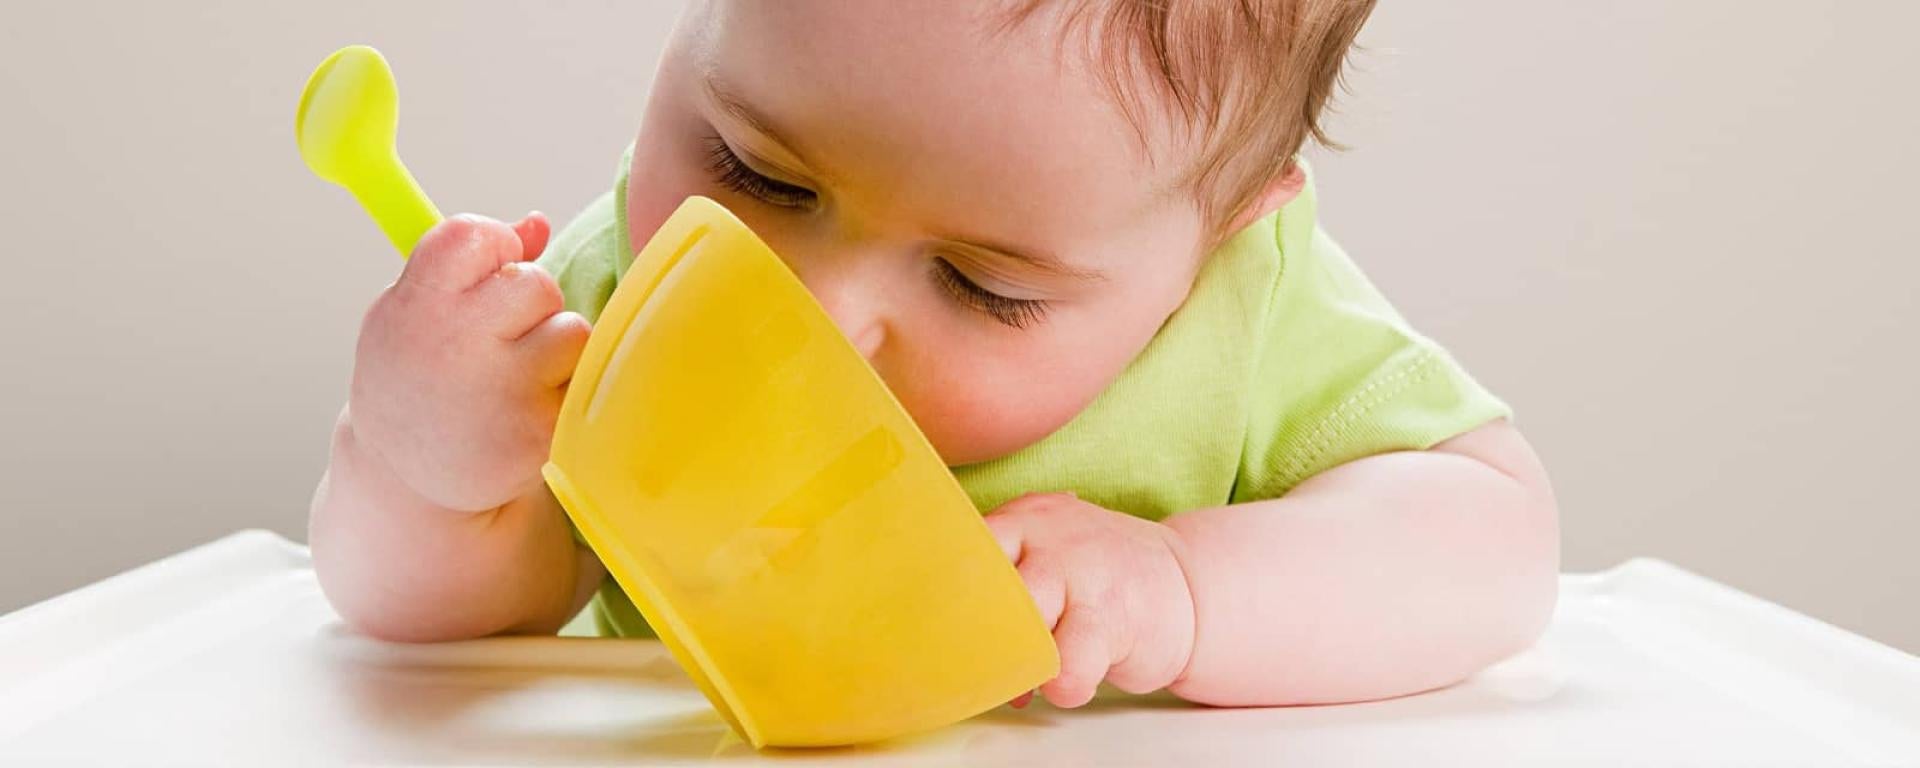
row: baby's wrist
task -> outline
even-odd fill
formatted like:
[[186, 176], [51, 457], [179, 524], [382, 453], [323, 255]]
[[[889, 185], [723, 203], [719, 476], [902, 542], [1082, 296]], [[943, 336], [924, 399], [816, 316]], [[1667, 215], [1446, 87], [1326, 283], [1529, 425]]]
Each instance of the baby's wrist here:
[[[458, 478], [433, 479], [420, 477], [421, 462], [408, 463], [405, 456], [388, 452], [391, 446], [379, 438], [386, 433], [385, 429], [355, 420], [350, 403], [340, 416], [330, 468], [333, 472], [351, 472], [363, 476], [376, 487], [387, 489], [384, 494], [391, 503], [413, 508], [428, 507], [462, 516], [493, 512], [525, 491], [509, 494], [497, 501], [468, 494], [469, 498], [460, 498], [460, 493], [450, 489], [471, 488], [481, 485]], [[530, 486], [540, 480], [536, 471], [524, 485]], [[499, 485], [498, 481], [489, 481], [483, 485]], [[435, 488], [446, 489], [436, 494]]]
[[1185, 641], [1177, 642], [1174, 650], [1178, 672], [1167, 685], [1172, 688], [1186, 680], [1193, 666], [1195, 650], [1198, 646], [1199, 618], [1197, 590], [1188, 565], [1191, 560], [1190, 547], [1178, 527], [1163, 522], [1155, 524], [1173, 562], [1178, 582], [1170, 587], [1170, 591], [1177, 596], [1175, 605], [1169, 607], [1166, 619], [1186, 628], [1185, 632], [1175, 633]]

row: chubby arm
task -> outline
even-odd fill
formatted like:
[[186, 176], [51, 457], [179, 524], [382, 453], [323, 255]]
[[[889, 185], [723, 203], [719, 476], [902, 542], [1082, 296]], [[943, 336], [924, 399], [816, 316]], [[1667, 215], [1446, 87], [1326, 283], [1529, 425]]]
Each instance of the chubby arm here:
[[540, 483], [500, 507], [474, 512], [445, 508], [415, 493], [355, 437], [349, 409], [343, 409], [333, 433], [331, 462], [316, 491], [310, 511], [309, 538], [325, 592], [341, 615], [359, 630], [389, 640], [421, 642], [461, 639], [498, 634], [552, 634], [579, 612], [605, 575], [598, 557], [574, 541], [556, 500]]
[[574, 615], [603, 577], [597, 557], [574, 542], [562, 512], [540, 477], [560, 401], [590, 328], [582, 316], [562, 310], [563, 297], [553, 278], [530, 262], [547, 244], [548, 222], [535, 213], [515, 225], [469, 216], [452, 217], [424, 235], [401, 277], [374, 302], [361, 326], [350, 397], [332, 432], [330, 463], [314, 495], [308, 524], [315, 569], [322, 589], [343, 619], [365, 633], [401, 641], [453, 640], [502, 633], [552, 633]]
[[1378, 699], [1449, 685], [1530, 644], [1544, 629], [1556, 597], [1559, 543], [1556, 503], [1544, 468], [1520, 432], [1503, 419], [1453, 438], [1425, 451], [1383, 454], [1341, 465], [1309, 479], [1282, 498], [1189, 512], [1168, 520], [1191, 592], [1195, 629], [1188, 665], [1170, 689], [1185, 699], [1215, 705], [1309, 704]]
[[1527, 646], [1543, 631], [1555, 600], [1558, 545], [1556, 505], [1544, 471], [1525, 439], [1505, 421], [1497, 421], [1424, 450], [1377, 455], [1326, 470], [1277, 499], [1192, 511], [1158, 524], [1099, 507], [1066, 494], [1031, 494], [1005, 504], [986, 519], [1026, 583], [1060, 650], [1061, 673], [1039, 689], [1057, 707], [1085, 704], [1103, 680], [1133, 694], [1164, 688], [1195, 702], [1226, 706], [1332, 703], [1383, 698], [1445, 686]]

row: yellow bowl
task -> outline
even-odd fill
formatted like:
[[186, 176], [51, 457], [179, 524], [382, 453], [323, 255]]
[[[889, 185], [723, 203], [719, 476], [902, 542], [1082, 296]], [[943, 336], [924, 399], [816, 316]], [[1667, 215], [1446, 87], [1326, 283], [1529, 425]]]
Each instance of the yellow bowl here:
[[681, 206], [638, 255], [597, 322], [563, 403], [545, 478], [583, 535], [678, 660], [735, 730], [756, 747], [838, 745], [877, 740], [947, 725], [992, 708], [1054, 676], [1059, 666], [1054, 644], [1022, 583], [953, 476], [886, 387], [782, 261], [743, 224], [712, 200], [694, 197]]

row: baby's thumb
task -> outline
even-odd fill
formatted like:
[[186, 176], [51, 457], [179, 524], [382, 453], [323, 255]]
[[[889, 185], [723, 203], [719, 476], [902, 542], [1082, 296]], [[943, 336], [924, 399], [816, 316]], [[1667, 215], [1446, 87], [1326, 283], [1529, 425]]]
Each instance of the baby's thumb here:
[[984, 521], [1000, 547], [1009, 560], [1018, 565], [1022, 551], [1022, 539], [1016, 519], [1010, 516], [997, 514], [985, 517]]
[[517, 230], [501, 222], [474, 215], [460, 214], [448, 218], [427, 231], [416, 246], [401, 275], [401, 282], [430, 286], [447, 291], [463, 291], [497, 272], [502, 266], [519, 260], [523, 250]]
[[531, 261], [542, 255], [549, 241], [551, 230], [551, 223], [542, 212], [534, 211], [529, 213], [512, 226], [521, 243], [522, 251], [520, 261]]

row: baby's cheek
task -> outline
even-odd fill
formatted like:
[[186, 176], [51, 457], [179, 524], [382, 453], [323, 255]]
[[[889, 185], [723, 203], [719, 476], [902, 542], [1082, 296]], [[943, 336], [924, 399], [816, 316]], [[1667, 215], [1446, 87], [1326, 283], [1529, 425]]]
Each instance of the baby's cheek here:
[[948, 465], [964, 465], [1006, 456], [1037, 442], [1073, 419], [1104, 387], [1112, 374], [1091, 367], [969, 364], [949, 358], [935, 369], [909, 376], [887, 376], [891, 387]]

